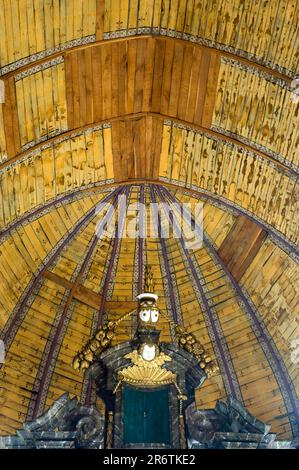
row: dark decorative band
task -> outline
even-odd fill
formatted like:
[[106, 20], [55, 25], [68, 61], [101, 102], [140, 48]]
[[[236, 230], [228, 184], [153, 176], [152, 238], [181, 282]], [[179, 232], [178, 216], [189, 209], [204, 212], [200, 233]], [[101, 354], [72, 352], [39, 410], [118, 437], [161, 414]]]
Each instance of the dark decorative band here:
[[87, 44], [92, 43], [96, 41], [96, 35], [90, 35], [82, 38], [75, 39], [53, 48], [45, 50], [21, 59], [5, 66], [0, 69], [0, 76], [7, 74], [25, 66], [32, 64], [39, 60], [41, 60], [54, 54], [70, 49], [74, 47], [81, 46]]
[[[212, 300], [208, 298], [210, 293], [205, 285], [205, 280], [198, 263], [194, 255], [191, 250], [187, 251], [184, 238], [181, 236], [179, 237], [181, 248], [181, 252], [188, 275], [194, 280], [193, 287], [197, 300], [201, 308], [217, 360], [221, 373], [227, 394], [231, 394], [240, 401], [243, 401], [242, 395], [236, 372], [233, 363], [217, 313]], [[157, 188], [162, 202], [165, 202], [164, 193], [173, 200], [174, 199], [167, 190]], [[177, 230], [177, 220], [175, 215], [171, 222], [175, 230]], [[179, 203], [175, 200], [178, 205]]]
[[[118, 262], [119, 252], [119, 244], [120, 246], [119, 237], [117, 231], [116, 232], [114, 239], [111, 239], [112, 243], [112, 250], [110, 256], [107, 260], [102, 277], [101, 283], [102, 287], [102, 291], [101, 304], [98, 312], [93, 319], [92, 331], [93, 335], [104, 321], [104, 307], [107, 296], [109, 289], [111, 289], [110, 285], [111, 277], [115, 265], [117, 266]], [[92, 382], [86, 373], [85, 375], [82, 388], [82, 396], [84, 396], [84, 403], [88, 405], [92, 402], [93, 390]], [[128, 199], [130, 188], [129, 186], [125, 188], [122, 188], [118, 191], [118, 195], [124, 194]], [[113, 202], [114, 209], [118, 203], [118, 197]], [[100, 232], [98, 236], [102, 235], [103, 226], [101, 226]], [[113, 213], [112, 211], [110, 215], [110, 220], [112, 219]], [[122, 228], [124, 228], [124, 219], [123, 224]], [[109, 220], [107, 220], [107, 224], [109, 224]]]
[[64, 57], [62, 56], [58, 56], [53, 59], [34, 66], [25, 70], [26, 71], [20, 72], [21, 73], [15, 75], [14, 78], [15, 82], [16, 82], [25, 78], [33, 74], [40, 72], [57, 65], [64, 63]]
[[230, 57], [222, 56], [221, 59], [221, 63], [236, 67], [240, 69], [255, 75], [272, 83], [290, 91], [293, 91], [288, 82], [284, 80], [262, 70], [249, 64], [244, 63], [231, 58]]
[[[64, 312], [70, 293], [68, 289], [64, 294], [62, 301], [56, 313], [47, 341], [45, 348], [43, 352], [32, 389], [33, 395], [32, 393], [27, 412], [26, 420], [31, 421], [42, 413], [44, 404], [45, 403], [49, 386], [52, 375], [55, 368], [55, 362], [60, 349], [62, 340], [61, 329], [59, 325]], [[64, 319], [63, 337], [69, 321], [74, 307], [73, 302], [67, 310], [67, 318], [68, 322]], [[59, 327], [59, 336], [61, 341], [57, 342], [53, 349], [54, 338]], [[50, 363], [48, 365], [48, 359], [51, 354]], [[44, 377], [45, 371], [47, 376], [45, 380]], [[45, 369], [46, 365], [48, 369]]]
[[140, 207], [142, 208], [145, 207], [145, 189], [144, 184], [140, 186], [139, 196], [140, 200], [139, 201], [140, 206], [139, 209], [138, 232], [138, 237], [135, 242], [134, 262], [133, 273], [133, 290], [132, 292], [134, 301], [137, 297], [137, 295], [142, 293], [144, 277], [144, 267], [146, 263], [144, 261], [146, 256], [145, 247], [145, 238], [146, 222], [145, 215]]
[[[34, 385], [34, 389], [38, 394], [32, 398], [29, 407], [33, 415], [27, 417], [29, 418], [35, 418], [43, 412], [44, 407], [48, 393], [49, 387], [54, 370], [55, 370], [56, 362], [68, 326], [74, 309], [75, 304], [73, 300], [69, 306], [67, 303], [70, 298], [71, 293], [69, 290], [65, 295], [66, 299], [62, 303], [55, 317], [38, 370]], [[72, 283], [80, 280], [82, 283], [82, 276], [86, 274], [87, 270], [87, 265], [95, 250], [98, 240], [97, 236], [95, 234], [89, 242], [85, 254], [80, 261], [71, 278]]]
[[121, 208], [122, 215], [120, 216], [120, 220], [118, 220], [118, 224], [117, 231], [118, 229], [117, 238], [117, 242], [114, 250], [111, 256], [112, 265], [110, 274], [109, 275], [110, 280], [109, 281], [106, 294], [106, 300], [111, 300], [114, 288], [114, 281], [118, 265], [120, 253], [122, 242], [123, 234], [125, 227], [125, 214], [127, 210], [127, 204], [130, 197], [130, 186], [127, 186], [124, 192], [125, 197], [122, 209]]
[[[151, 201], [154, 203], [153, 209], [155, 216], [155, 220], [157, 224], [157, 232], [162, 253], [162, 257], [160, 257], [161, 262], [160, 263], [165, 294], [168, 313], [170, 311], [171, 315], [170, 318], [172, 318], [177, 322], [182, 323], [182, 313], [180, 301], [179, 296], [174, 294], [177, 292], [177, 286], [174, 286], [175, 274], [174, 276], [173, 265], [171, 270], [169, 259], [169, 255], [167, 252], [165, 240], [162, 233], [161, 219], [157, 209], [156, 198], [154, 187], [150, 186]], [[170, 306], [167, 303], [168, 298], [170, 302]]]

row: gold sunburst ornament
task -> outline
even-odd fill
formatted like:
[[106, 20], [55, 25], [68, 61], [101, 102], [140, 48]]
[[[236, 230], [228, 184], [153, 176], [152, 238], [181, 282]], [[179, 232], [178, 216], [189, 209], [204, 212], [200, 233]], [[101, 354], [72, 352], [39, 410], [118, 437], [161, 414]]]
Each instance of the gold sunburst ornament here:
[[173, 372], [161, 367], [167, 362], [171, 362], [173, 358], [161, 352], [152, 360], [146, 360], [139, 354], [137, 350], [135, 350], [125, 356], [125, 358], [130, 359], [133, 365], [125, 368], [118, 372], [118, 382], [125, 382], [135, 386], [152, 387], [173, 383], [176, 381], [176, 376]]

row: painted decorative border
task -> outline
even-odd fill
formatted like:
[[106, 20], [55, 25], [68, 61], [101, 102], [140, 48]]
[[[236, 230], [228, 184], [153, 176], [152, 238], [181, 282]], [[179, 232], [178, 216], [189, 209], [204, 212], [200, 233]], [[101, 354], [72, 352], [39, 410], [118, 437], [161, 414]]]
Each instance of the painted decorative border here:
[[63, 56], [59, 56], [52, 59], [50, 60], [34, 66], [23, 71], [18, 74], [17, 73], [14, 77], [15, 82], [16, 82], [34, 74], [40, 72], [57, 65], [64, 63], [64, 58]]
[[174, 294], [178, 292], [177, 291], [176, 278], [171, 267], [170, 259], [168, 257], [165, 241], [162, 235], [162, 231], [161, 220], [160, 215], [157, 209], [157, 201], [154, 188], [151, 184], [150, 189], [151, 200], [154, 204], [153, 208], [155, 216], [155, 220], [157, 223], [157, 232], [160, 244], [160, 248], [163, 256], [160, 256], [160, 266], [161, 270], [166, 302], [169, 318], [173, 318], [177, 323], [182, 323], [182, 311], [179, 296]]
[[291, 87], [288, 82], [284, 80], [262, 70], [249, 64], [247, 64], [226, 56], [221, 56], [221, 63], [235, 67], [255, 75], [272, 83], [279, 86], [284, 89], [286, 89], [289, 91], [295, 91]]
[[12, 63], [5, 66], [0, 69], [0, 76], [2, 76], [23, 67], [57, 53], [70, 49], [74, 47], [80, 46], [92, 43], [96, 41], [96, 35], [91, 35], [76, 39], [67, 42], [59, 46], [36, 53]]

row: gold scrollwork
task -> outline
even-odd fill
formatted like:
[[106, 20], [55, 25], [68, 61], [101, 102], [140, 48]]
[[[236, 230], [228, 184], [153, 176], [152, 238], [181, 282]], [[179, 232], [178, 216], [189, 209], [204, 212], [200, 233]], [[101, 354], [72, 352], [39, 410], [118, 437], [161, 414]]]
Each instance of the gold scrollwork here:
[[192, 333], [188, 332], [185, 328], [178, 324], [174, 324], [176, 336], [178, 340], [179, 346], [186, 350], [195, 357], [198, 361], [200, 367], [204, 370], [209, 378], [219, 370], [217, 363], [213, 361], [199, 341], [195, 337]]
[[75, 357], [72, 364], [74, 369], [79, 371], [83, 371], [88, 368], [89, 368], [99, 354], [109, 347], [115, 335], [115, 330], [119, 323], [135, 312], [135, 309], [134, 311], [127, 313], [118, 320], [116, 321], [109, 321], [104, 324], [97, 332], [86, 344], [83, 348]]

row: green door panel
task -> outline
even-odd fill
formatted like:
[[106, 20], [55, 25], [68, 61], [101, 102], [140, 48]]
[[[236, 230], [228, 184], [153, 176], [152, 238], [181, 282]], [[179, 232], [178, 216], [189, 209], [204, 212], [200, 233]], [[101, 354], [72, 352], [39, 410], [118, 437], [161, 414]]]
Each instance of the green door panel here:
[[123, 386], [123, 411], [124, 433], [124, 444], [145, 443], [159, 443], [170, 444], [169, 408], [168, 388], [149, 390], [151, 389], [139, 389], [128, 386]]

